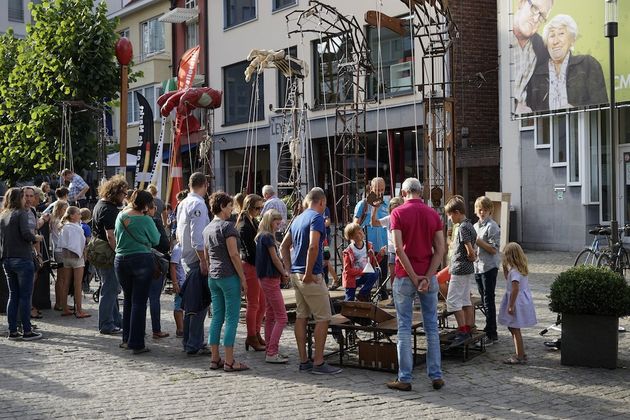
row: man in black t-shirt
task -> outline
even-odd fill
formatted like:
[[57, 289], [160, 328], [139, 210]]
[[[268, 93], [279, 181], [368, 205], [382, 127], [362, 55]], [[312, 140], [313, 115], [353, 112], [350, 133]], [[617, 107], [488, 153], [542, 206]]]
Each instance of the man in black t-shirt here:
[[[115, 221], [127, 193], [128, 185], [124, 177], [118, 175], [105, 182], [99, 189], [100, 198], [93, 210], [93, 235], [100, 239], [108, 242], [113, 251], [116, 247], [116, 240], [114, 234]], [[99, 302], [99, 331], [103, 334], [117, 334], [122, 332], [122, 319], [118, 304], [118, 296], [120, 292], [120, 285], [115, 272], [112, 259], [111, 264], [106, 267], [96, 268], [101, 282]]]

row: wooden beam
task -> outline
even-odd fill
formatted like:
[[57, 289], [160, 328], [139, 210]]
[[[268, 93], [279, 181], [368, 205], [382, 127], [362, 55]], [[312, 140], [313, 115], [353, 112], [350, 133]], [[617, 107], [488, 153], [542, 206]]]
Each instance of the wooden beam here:
[[383, 13], [376, 11], [366, 11], [364, 18], [367, 24], [376, 27], [380, 24], [381, 26], [387, 28], [396, 33], [402, 36], [408, 35], [408, 31], [406, 22], [399, 18], [391, 17]]

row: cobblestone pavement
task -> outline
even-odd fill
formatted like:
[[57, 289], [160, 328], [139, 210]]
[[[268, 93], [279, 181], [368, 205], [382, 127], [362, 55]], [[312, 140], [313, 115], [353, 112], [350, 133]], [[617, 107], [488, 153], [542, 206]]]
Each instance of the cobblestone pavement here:
[[[413, 392], [390, 391], [383, 384], [394, 378], [393, 374], [348, 368], [334, 378], [297, 373], [297, 358], [291, 326], [287, 327], [282, 340], [282, 351], [290, 355], [291, 363], [287, 365], [264, 364], [262, 353], [244, 352], [245, 327], [241, 324], [238, 331], [236, 357], [253, 367], [249, 372], [229, 373], [208, 370], [209, 357], [186, 357], [175, 338], [171, 337], [159, 341], [147, 340], [152, 352], [136, 356], [118, 348], [119, 337], [101, 336], [96, 331], [96, 305], [92, 302], [86, 306], [92, 317], [88, 319], [62, 318], [54, 311], [44, 311], [44, 318], [36, 322], [45, 338], [34, 342], [17, 342], [0, 339], [0, 418], [288, 418], [453, 418], [465, 416], [475, 418], [628, 418], [630, 404], [630, 333], [620, 334], [620, 368], [615, 370], [579, 368], [560, 366], [560, 353], [548, 351], [542, 343], [558, 334], [550, 331], [547, 338], [539, 337], [539, 331], [554, 321], [556, 316], [548, 310], [546, 296], [554, 276], [572, 263], [572, 254], [553, 252], [530, 252], [529, 256], [531, 273], [530, 278], [537, 306], [539, 326], [523, 331], [529, 364], [525, 366], [507, 366], [500, 362], [514, 350], [507, 329], [500, 327], [500, 341], [485, 353], [467, 362], [450, 359], [443, 362], [446, 385], [440, 392], [432, 390], [423, 366], [416, 368]], [[163, 329], [174, 335], [170, 296], [163, 296], [162, 307]], [[502, 296], [504, 284], [499, 280], [497, 300]], [[6, 329], [6, 316], [0, 319], [0, 330]], [[622, 318], [621, 325], [630, 329], [630, 321]]]

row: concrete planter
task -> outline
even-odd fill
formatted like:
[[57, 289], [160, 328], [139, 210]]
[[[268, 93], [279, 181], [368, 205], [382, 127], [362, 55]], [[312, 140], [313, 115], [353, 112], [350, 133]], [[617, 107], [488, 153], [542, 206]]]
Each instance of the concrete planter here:
[[614, 316], [587, 315], [577, 314], [566, 314], [562, 313], [562, 331], [561, 364], [566, 365], [615, 369], [617, 365], [618, 345], [618, 332], [619, 318]]

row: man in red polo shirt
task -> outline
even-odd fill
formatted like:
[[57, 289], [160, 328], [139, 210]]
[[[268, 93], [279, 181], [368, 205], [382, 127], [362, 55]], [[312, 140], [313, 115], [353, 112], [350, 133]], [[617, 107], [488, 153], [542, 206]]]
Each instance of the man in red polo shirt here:
[[391, 213], [391, 226], [396, 252], [395, 277], [393, 291], [398, 321], [398, 341], [397, 345], [399, 366], [398, 378], [394, 381], [387, 383], [388, 388], [406, 391], [411, 390], [413, 359], [411, 344], [411, 325], [413, 313], [413, 301], [416, 294], [420, 296], [423, 324], [427, 342], [427, 372], [434, 389], [440, 389], [443, 385], [437, 315], [438, 283], [435, 275], [445, 253], [445, 244], [442, 221], [437, 213], [421, 201], [422, 185], [417, 178], [408, 178], [402, 184], [401, 193], [405, 202]]

